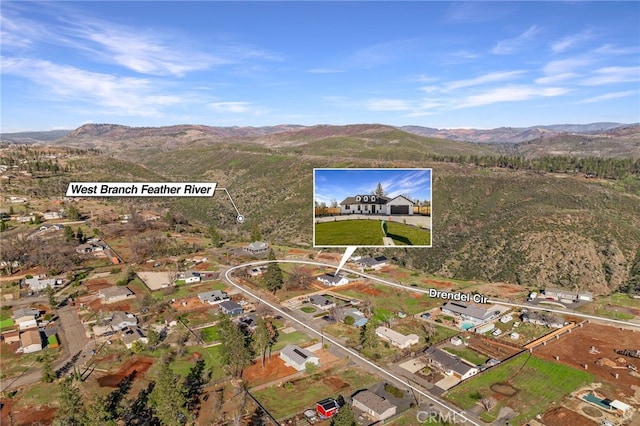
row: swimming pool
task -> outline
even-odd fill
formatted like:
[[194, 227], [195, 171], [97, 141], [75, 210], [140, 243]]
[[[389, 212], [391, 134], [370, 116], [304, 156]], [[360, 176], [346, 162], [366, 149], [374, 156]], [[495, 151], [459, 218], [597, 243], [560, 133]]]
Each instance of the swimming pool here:
[[466, 331], [474, 327], [474, 324], [470, 322], [464, 322], [461, 324], [461, 328]]
[[590, 393], [586, 394], [581, 397], [586, 401], [590, 402], [597, 405], [602, 408], [607, 410], [611, 410], [612, 409], [610, 405], [606, 404], [603, 400]]

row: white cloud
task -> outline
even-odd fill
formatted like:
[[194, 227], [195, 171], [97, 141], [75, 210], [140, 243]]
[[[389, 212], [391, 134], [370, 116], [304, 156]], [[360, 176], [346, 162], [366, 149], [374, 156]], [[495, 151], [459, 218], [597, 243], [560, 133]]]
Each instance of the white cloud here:
[[627, 67], [613, 66], [599, 69], [592, 72], [592, 76], [581, 81], [581, 84], [589, 86], [593, 86], [640, 81], [640, 67]]
[[570, 72], [566, 72], [568, 73], [563, 73], [550, 76], [542, 77], [536, 79], [534, 83], [541, 84], [554, 84], [574, 78], [578, 76], [578, 74]]
[[611, 44], [605, 44], [594, 50], [594, 53], [601, 55], [624, 55], [637, 54], [640, 50], [640, 48], [636, 46], [634, 47], [619, 47], [615, 45]]
[[228, 102], [217, 102], [208, 104], [209, 107], [218, 112], [225, 113], [234, 113], [257, 114], [262, 114], [266, 112], [265, 110], [257, 107], [251, 102], [235, 101]]
[[592, 38], [594, 34], [588, 30], [579, 33], [567, 36], [561, 39], [556, 41], [551, 44], [551, 50], [555, 53], [561, 53], [572, 47]]
[[632, 96], [636, 95], [637, 96], [640, 92], [637, 90], [632, 90], [628, 91], [624, 91], [607, 93], [605, 94], [593, 97], [578, 102], [576, 102], [580, 104], [587, 103], [592, 103], [609, 100]]
[[519, 50], [527, 44], [539, 31], [538, 27], [535, 24], [528, 29], [517, 37], [503, 40], [498, 42], [491, 51], [491, 53], [499, 55], [505, 55], [514, 53]]
[[394, 99], [372, 99], [367, 102], [367, 109], [375, 111], [403, 111], [412, 109], [410, 103], [404, 100]]
[[10, 58], [2, 57], [2, 73], [13, 75], [31, 80], [35, 85], [41, 87], [38, 93], [41, 97], [59, 101], [72, 101], [80, 103], [90, 102], [103, 109], [105, 113], [123, 115], [146, 116], [159, 116], [162, 107], [183, 103], [187, 100], [179, 96], [167, 95], [165, 90], [155, 81], [143, 78], [119, 77], [107, 74], [92, 72], [65, 65], [59, 65], [43, 60], [23, 58]]
[[489, 73], [472, 79], [460, 80], [451, 82], [446, 84], [444, 89], [447, 91], [490, 83], [508, 80], [512, 79], [524, 73], [524, 71], [520, 71], [516, 71], [496, 72]]
[[342, 73], [345, 71], [340, 69], [334, 68], [313, 68], [315, 69], [310, 69], [306, 70], [307, 73], [316, 74], [329, 74]]
[[489, 90], [483, 93], [468, 96], [462, 99], [453, 109], [473, 107], [497, 103], [506, 102], [523, 101], [539, 97], [554, 97], [562, 95], [570, 91], [568, 89], [557, 87], [541, 88], [536, 86], [520, 85], [512, 85]]
[[566, 59], [551, 61], [544, 66], [542, 71], [547, 76], [551, 77], [583, 70], [586, 66], [590, 65], [594, 62], [594, 58], [584, 57], [574, 57]]

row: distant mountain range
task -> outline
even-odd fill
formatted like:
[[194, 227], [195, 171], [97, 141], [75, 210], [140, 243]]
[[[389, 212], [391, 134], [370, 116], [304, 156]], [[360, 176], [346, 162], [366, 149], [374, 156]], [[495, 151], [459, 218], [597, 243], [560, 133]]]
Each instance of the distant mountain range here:
[[179, 125], [159, 127], [131, 127], [114, 124], [86, 124], [74, 130], [61, 130], [38, 132], [0, 133], [0, 140], [6, 143], [53, 144], [84, 148], [97, 148], [107, 151], [116, 151], [126, 148], [153, 148], [157, 150], [174, 149], [181, 146], [204, 146], [214, 143], [251, 143], [270, 148], [298, 146], [313, 149], [314, 141], [331, 141], [338, 146], [342, 143], [345, 149], [365, 147], [372, 144], [386, 144], [395, 148], [399, 142], [411, 142], [418, 151], [444, 155], [469, 154], [486, 155], [500, 154], [538, 157], [546, 155], [566, 155], [584, 157], [640, 158], [640, 124], [627, 124], [608, 122], [586, 124], [563, 124], [517, 128], [505, 127], [493, 129], [439, 129], [416, 126], [395, 127], [378, 124], [358, 124], [341, 126], [325, 125], [308, 126], [294, 125], [285, 125], [258, 127], [219, 127], [200, 125]]
[[600, 123], [582, 124], [568, 124], [544, 125], [521, 128], [504, 127], [493, 129], [440, 129], [417, 126], [403, 126], [399, 128], [407, 132], [423, 136], [477, 143], [517, 143], [526, 142], [537, 139], [550, 137], [566, 133], [589, 134], [595, 134], [606, 133], [613, 129], [638, 126], [638, 124], [628, 124], [608, 122], [598, 122]]

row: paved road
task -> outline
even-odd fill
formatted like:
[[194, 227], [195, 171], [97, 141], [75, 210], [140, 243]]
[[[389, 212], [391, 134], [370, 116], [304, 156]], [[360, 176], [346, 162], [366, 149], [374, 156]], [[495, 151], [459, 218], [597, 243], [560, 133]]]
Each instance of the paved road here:
[[[288, 309], [284, 309], [268, 301], [242, 286], [234, 282], [232, 277], [235, 270], [251, 265], [275, 262], [290, 263], [299, 263], [312, 264], [331, 267], [335, 267], [335, 265], [323, 264], [318, 262], [302, 261], [289, 261], [285, 260], [281, 261], [266, 261], [252, 262], [230, 268], [224, 273], [225, 278], [229, 284], [253, 298], [270, 307], [273, 311], [277, 312], [302, 327], [333, 345], [338, 347], [361, 365], [366, 366], [367, 370], [375, 370], [376, 373], [380, 373], [396, 382], [401, 383], [413, 391], [419, 394], [444, 411], [450, 414], [455, 418], [462, 423], [470, 424], [476, 426], [481, 426], [482, 423], [477, 419], [473, 419], [469, 414], [454, 407], [427, 393], [408, 382], [403, 378], [363, 357], [357, 352], [345, 346], [335, 338], [325, 335], [319, 331], [312, 325], [302, 321], [292, 315]], [[360, 274], [360, 273], [346, 269], [347, 271]]]
[[[61, 343], [64, 351], [64, 356], [54, 364], [54, 370], [59, 370], [71, 362], [80, 365], [90, 356], [90, 351], [93, 345], [86, 336], [84, 328], [75, 309], [69, 306], [66, 306], [58, 310], [60, 326], [58, 334], [61, 339]], [[19, 376], [0, 380], [0, 392], [39, 382], [42, 376], [41, 367], [39, 363], [33, 364], [30, 370]]]

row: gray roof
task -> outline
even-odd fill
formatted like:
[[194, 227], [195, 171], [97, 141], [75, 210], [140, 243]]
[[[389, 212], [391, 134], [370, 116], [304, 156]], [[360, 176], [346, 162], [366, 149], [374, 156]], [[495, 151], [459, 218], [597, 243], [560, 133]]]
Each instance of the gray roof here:
[[145, 338], [146, 336], [143, 331], [139, 327], [135, 326], [136, 327], [127, 327], [122, 330], [123, 333], [121, 337], [125, 344], [130, 344], [140, 339], [141, 338]]
[[462, 302], [446, 302], [442, 307], [442, 309], [447, 309], [454, 313], [467, 315], [467, 316], [481, 320], [485, 320], [489, 318], [493, 315], [493, 311], [489, 310], [473, 305], [468, 305]]
[[333, 304], [330, 300], [325, 297], [321, 295], [312, 295], [310, 298], [311, 303], [318, 306], [327, 306]]
[[109, 287], [99, 290], [98, 293], [106, 298], [109, 298], [121, 296], [128, 296], [134, 293], [127, 287], [112, 286], [114, 287]]
[[459, 358], [444, 351], [436, 347], [432, 346], [425, 351], [425, 355], [430, 359], [441, 365], [445, 369], [454, 371], [462, 375], [466, 374], [472, 369], [478, 367], [471, 366], [463, 361]]
[[225, 301], [221, 303], [220, 304], [221, 309], [222, 309], [227, 312], [230, 312], [239, 308], [242, 309], [242, 306], [235, 302], [231, 301]]
[[286, 345], [281, 351], [281, 354], [285, 355], [292, 361], [299, 365], [304, 365], [308, 362], [309, 358], [318, 358], [317, 356], [308, 350], [300, 347], [296, 345]]
[[386, 262], [389, 260], [384, 256], [378, 256], [374, 258], [370, 257], [364, 257], [358, 260], [357, 263], [362, 264], [368, 266], [373, 266], [381, 264]]
[[228, 294], [226, 292], [219, 290], [214, 290], [212, 291], [204, 292], [198, 294], [198, 298], [203, 301], [209, 301], [228, 300], [229, 298]]
[[363, 390], [352, 397], [352, 400], [356, 401], [367, 407], [373, 411], [378, 415], [382, 414], [391, 408], [397, 407], [385, 399], [379, 396], [373, 392], [369, 390]]
[[338, 275], [327, 273], [318, 277], [318, 279], [324, 281], [328, 281], [335, 284], [339, 283], [344, 277], [343, 275], [338, 274]]
[[13, 311], [13, 315], [15, 319], [27, 316], [35, 316], [35, 317], [39, 316], [40, 312], [40, 311], [36, 309], [21, 308]]
[[[391, 199], [387, 197], [379, 197], [374, 195], [375, 199], [374, 201], [371, 201], [371, 194], [365, 194], [361, 195], [358, 195], [345, 198], [339, 205], [360, 204], [375, 204], [382, 205], [387, 204]], [[367, 201], [363, 201], [365, 196], [367, 197]], [[357, 200], [356, 197], [360, 197], [360, 201]]]

